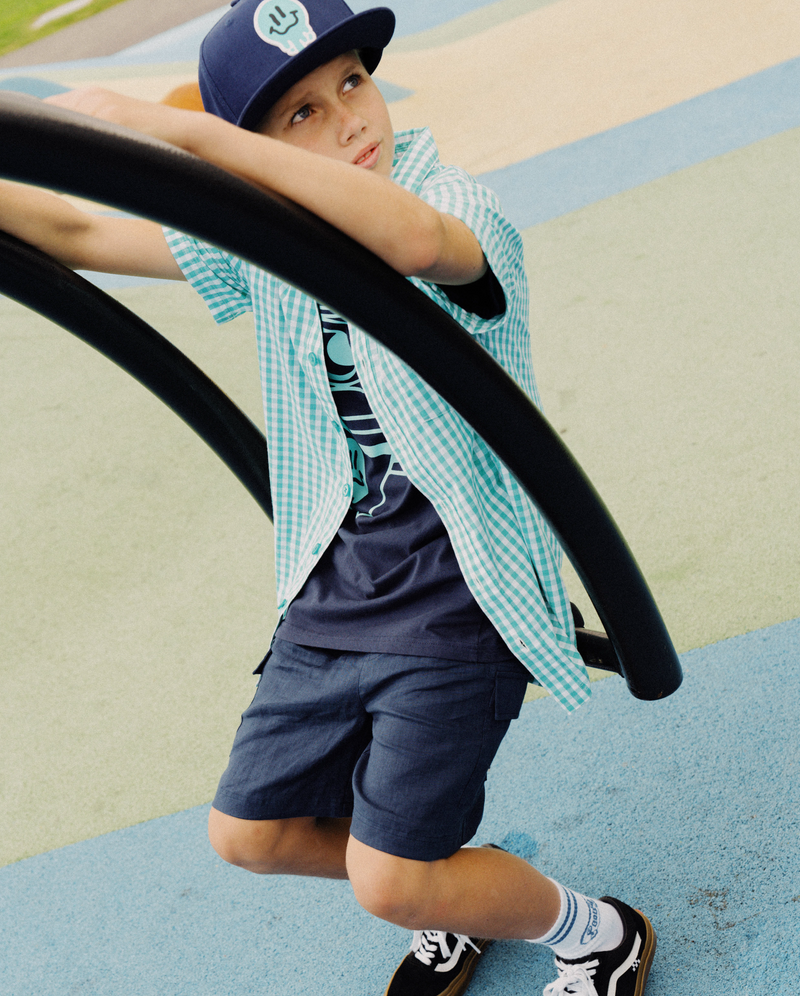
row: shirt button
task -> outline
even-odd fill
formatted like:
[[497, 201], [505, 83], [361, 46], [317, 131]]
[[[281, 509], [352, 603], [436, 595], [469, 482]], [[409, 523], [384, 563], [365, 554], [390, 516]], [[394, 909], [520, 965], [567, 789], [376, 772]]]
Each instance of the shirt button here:
[[349, 496], [351, 492], [351, 488], [350, 485], [344, 485], [342, 489], [342, 492], [344, 496]]
[[317, 544], [313, 547], [312, 551], [312, 555], [314, 555], [318, 554], [321, 548], [321, 544]]
[[308, 360], [311, 366], [315, 366], [318, 362], [318, 356], [312, 352], [308, 354]]
[[331, 424], [332, 424], [335, 430], [339, 431], [341, 430], [341, 426], [338, 420], [332, 418], [331, 420]]

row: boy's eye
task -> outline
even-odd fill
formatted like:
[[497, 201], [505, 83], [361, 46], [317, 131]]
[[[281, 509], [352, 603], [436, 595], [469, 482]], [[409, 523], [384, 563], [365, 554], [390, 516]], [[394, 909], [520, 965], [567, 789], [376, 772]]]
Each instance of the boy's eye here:
[[349, 76], [344, 82], [343, 91], [346, 92], [357, 87], [361, 82], [361, 75], [356, 73]]
[[305, 105], [295, 112], [291, 119], [291, 125], [297, 124], [307, 119], [311, 113], [311, 109], [309, 105]]

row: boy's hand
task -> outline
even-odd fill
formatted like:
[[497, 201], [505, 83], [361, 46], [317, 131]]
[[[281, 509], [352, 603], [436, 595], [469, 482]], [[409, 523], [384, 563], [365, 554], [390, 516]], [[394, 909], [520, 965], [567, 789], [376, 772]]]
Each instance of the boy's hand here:
[[98, 87], [87, 87], [48, 97], [45, 102], [112, 123], [124, 126], [176, 145], [182, 145], [189, 119], [197, 117], [198, 112], [184, 110], [123, 95]]
[[59, 106], [91, 116], [118, 123], [125, 103], [131, 99], [98, 87], [88, 87], [68, 91], [46, 98], [44, 102]]

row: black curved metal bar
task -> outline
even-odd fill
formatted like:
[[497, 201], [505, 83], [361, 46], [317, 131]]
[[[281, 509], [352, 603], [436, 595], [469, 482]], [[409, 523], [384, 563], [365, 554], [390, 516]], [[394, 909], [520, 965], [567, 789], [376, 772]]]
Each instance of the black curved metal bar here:
[[259, 429], [190, 359], [139, 317], [85, 279], [33, 247], [0, 231], [0, 291], [60, 325], [98, 350], [132, 375], [164, 402], [203, 438], [241, 481], [268, 516], [272, 516], [266, 441]]
[[270, 195], [200, 159], [145, 136], [13, 94], [0, 95], [0, 175], [86, 197], [165, 223], [219, 246], [283, 278], [350, 319], [405, 361], [468, 421], [517, 477], [553, 528], [585, 586], [612, 642], [631, 693], [642, 699], [658, 699], [675, 691], [683, 679], [680, 664], [656, 604], [631, 554], [604, 505], [560, 439], [519, 388], [483, 348], [421, 292], [367, 250], [321, 220], [283, 198]]

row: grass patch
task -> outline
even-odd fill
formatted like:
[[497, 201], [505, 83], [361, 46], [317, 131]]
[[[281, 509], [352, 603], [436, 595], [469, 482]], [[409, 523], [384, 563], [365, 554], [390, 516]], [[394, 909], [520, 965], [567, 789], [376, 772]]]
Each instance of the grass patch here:
[[65, 0], [6, 0], [0, 4], [0, 55], [3, 55], [57, 31], [66, 26], [91, 16], [122, 1], [120, 0], [96, 0], [80, 10], [50, 22], [35, 31], [32, 24], [42, 15], [62, 5]]

